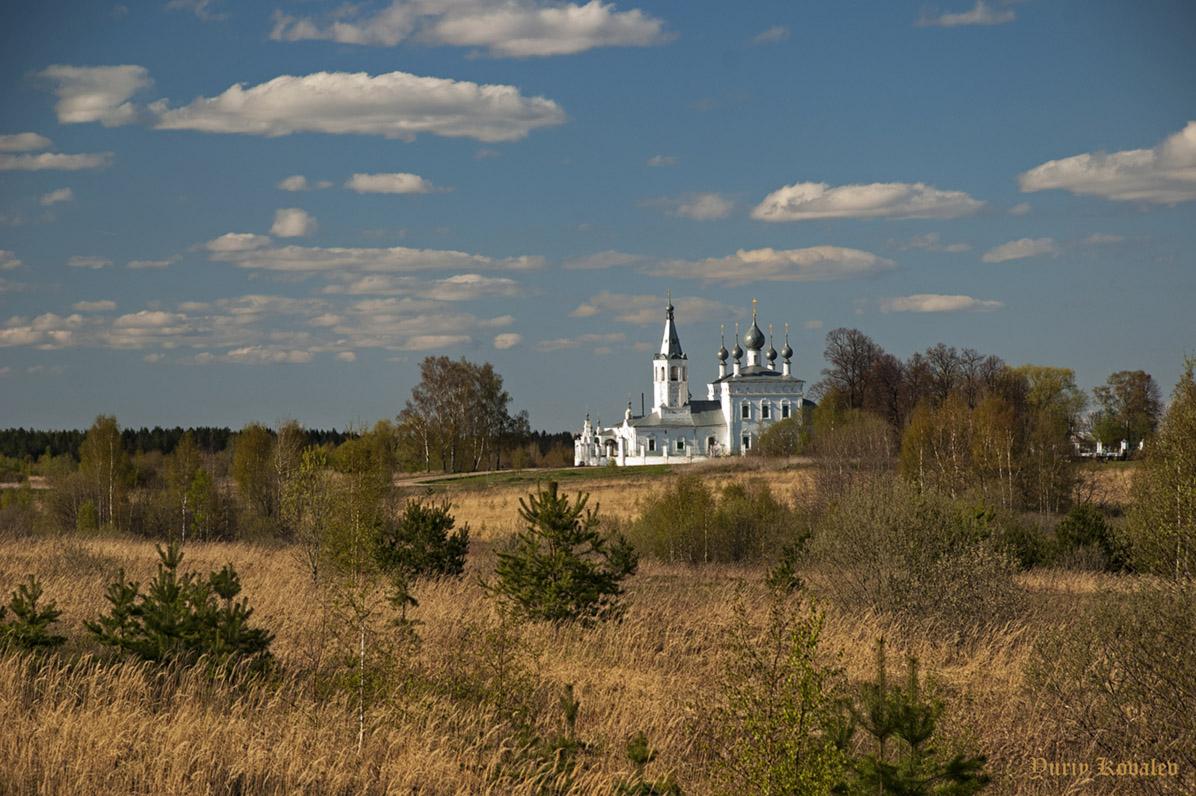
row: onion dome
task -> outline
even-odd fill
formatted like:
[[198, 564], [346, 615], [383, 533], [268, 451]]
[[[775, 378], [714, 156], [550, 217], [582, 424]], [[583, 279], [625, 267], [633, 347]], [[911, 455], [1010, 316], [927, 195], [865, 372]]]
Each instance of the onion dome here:
[[754, 321], [752, 325], [745, 337], [744, 342], [748, 350], [753, 350], [758, 351], [762, 349], [766, 341], [762, 332]]
[[744, 350], [740, 347], [738, 337], [738, 322], [736, 325], [736, 344], [730, 353], [733, 358], [737, 360], [741, 359], [744, 354]]
[[789, 344], [788, 337], [788, 323], [785, 323], [786, 329], [785, 344], [780, 353], [781, 356], [786, 360], [790, 360], [794, 352], [793, 351]]
[[720, 326], [720, 347], [715, 355], [720, 362], [725, 362], [730, 354], [725, 347], [725, 327]]
[[777, 358], [777, 352], [772, 344], [772, 339], [773, 333], [772, 326], [770, 323], [769, 340], [769, 347], [765, 354], [765, 357], [771, 365]]

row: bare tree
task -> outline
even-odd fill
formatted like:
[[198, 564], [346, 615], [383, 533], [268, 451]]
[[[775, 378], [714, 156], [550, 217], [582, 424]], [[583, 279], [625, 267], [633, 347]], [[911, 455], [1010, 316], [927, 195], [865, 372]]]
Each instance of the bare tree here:
[[838, 328], [827, 334], [824, 356], [829, 365], [821, 371], [824, 378], [815, 387], [815, 391], [821, 395], [833, 388], [842, 393], [846, 399], [849, 408], [861, 408], [864, 404], [864, 396], [868, 378], [879, 357], [885, 353], [871, 338], [856, 329]]

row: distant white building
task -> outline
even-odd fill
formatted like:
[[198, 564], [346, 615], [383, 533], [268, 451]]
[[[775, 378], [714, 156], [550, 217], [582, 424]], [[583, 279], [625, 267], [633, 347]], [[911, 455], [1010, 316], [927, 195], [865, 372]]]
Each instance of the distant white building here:
[[[719, 378], [707, 384], [706, 400], [693, 400], [689, 393], [688, 359], [679, 342], [671, 299], [667, 305], [662, 343], [652, 362], [653, 402], [651, 412], [636, 417], [629, 402], [620, 425], [605, 428], [591, 423], [588, 413], [579, 436], [575, 436], [575, 465], [600, 466], [612, 461], [621, 466], [698, 461], [718, 456], [741, 455], [749, 451], [767, 427], [798, 412], [804, 401], [804, 381], [791, 375], [792, 350], [787, 339], [780, 353], [781, 369], [776, 368], [778, 353], [757, 325], [754, 300], [752, 324], [740, 348], [737, 325], [735, 346], [729, 353], [723, 343], [717, 353]], [[734, 360], [728, 370], [728, 358]]]

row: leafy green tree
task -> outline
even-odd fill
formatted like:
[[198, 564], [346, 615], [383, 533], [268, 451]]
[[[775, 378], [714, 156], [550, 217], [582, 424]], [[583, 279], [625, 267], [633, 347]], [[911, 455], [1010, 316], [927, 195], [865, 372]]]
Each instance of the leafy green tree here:
[[98, 415], [80, 447], [80, 471], [88, 485], [91, 498], [95, 506], [99, 525], [112, 525], [119, 523], [126, 496], [127, 479], [129, 472], [128, 456], [122, 445], [120, 428], [114, 416]]
[[775, 593], [769, 608], [768, 624], [762, 629], [754, 627], [741, 600], [735, 605], [735, 620], [728, 635], [728, 665], [722, 687], [722, 699], [705, 721], [706, 742], [722, 794], [793, 794], [820, 796], [833, 793], [842, 782], [848, 761], [844, 753], [845, 732], [841, 720], [839, 671], [820, 662], [818, 648], [825, 616], [808, 602], [804, 610], [794, 610], [786, 598]]
[[276, 472], [274, 464], [274, 437], [266, 427], [259, 423], [251, 423], [242, 428], [236, 438], [232, 464], [232, 475], [245, 501], [260, 517], [273, 518], [277, 511], [276, 492]]
[[1170, 575], [1175, 578], [1192, 577], [1196, 572], [1196, 377], [1196, 357], [1187, 357], [1180, 378], [1173, 391], [1171, 403], [1152, 442], [1147, 445], [1145, 458], [1134, 475], [1133, 498], [1127, 517], [1134, 566], [1140, 569]]
[[770, 425], [751, 449], [751, 454], [766, 457], [788, 457], [801, 455], [810, 437], [810, 413], [803, 408], [789, 417]]
[[460, 575], [463, 571], [469, 543], [469, 529], [467, 524], [453, 532], [455, 522], [449, 502], [431, 503], [417, 498], [408, 501], [398, 522], [390, 528], [383, 529], [380, 536], [378, 555], [384, 568], [410, 579], [426, 576]]
[[171, 503], [178, 515], [178, 524], [174, 526], [177, 530], [180, 542], [185, 542], [194, 521], [193, 514], [195, 510], [192, 500], [192, 487], [200, 469], [200, 454], [192, 433], [188, 431], [181, 438], [173, 451], [166, 459], [166, 481]]
[[[66, 637], [50, 633], [49, 626], [58, 620], [61, 614], [53, 600], [40, 608], [38, 603], [43, 593], [42, 587], [33, 575], [29, 575], [27, 583], [21, 583], [12, 593], [8, 607], [0, 606], [0, 650], [7, 648], [29, 651], [49, 649], [62, 645]], [[14, 613], [12, 621], [4, 621], [9, 609]]]
[[1141, 370], [1131, 371], [1119, 371], [1110, 375], [1105, 384], [1094, 389], [1094, 395], [1102, 407], [1097, 428], [1100, 441], [1111, 448], [1124, 439], [1133, 447], [1154, 433], [1162, 413], [1161, 390], [1152, 376]]
[[574, 620], [588, 622], [612, 617], [620, 614], [621, 581], [637, 568], [637, 555], [623, 538], [610, 539], [599, 531], [597, 509], [587, 508], [588, 494], [579, 494], [575, 502], [559, 492], [556, 481], [549, 481], [546, 487], [520, 501], [519, 515], [527, 524], [525, 530], [518, 533], [509, 549], [500, 553], [493, 583], [482, 583], [487, 591], [510, 604], [516, 613], [529, 619], [562, 622]]

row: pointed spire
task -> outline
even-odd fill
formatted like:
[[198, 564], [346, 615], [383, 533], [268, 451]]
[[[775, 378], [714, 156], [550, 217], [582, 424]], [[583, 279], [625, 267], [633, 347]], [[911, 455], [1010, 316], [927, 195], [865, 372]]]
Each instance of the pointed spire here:
[[674, 307], [671, 301], [671, 289], [668, 289], [665, 325], [660, 354], [669, 358], [679, 358], [684, 356], [676, 329], [674, 317]]

